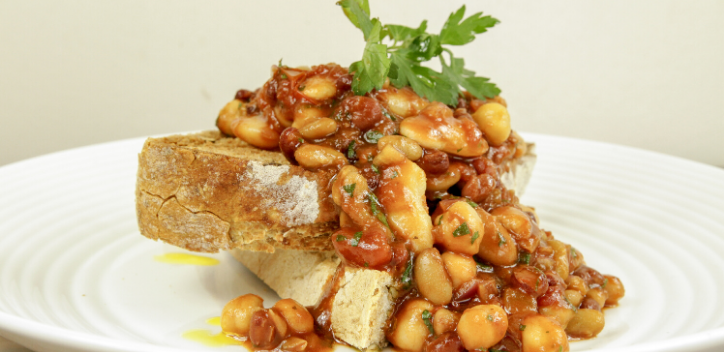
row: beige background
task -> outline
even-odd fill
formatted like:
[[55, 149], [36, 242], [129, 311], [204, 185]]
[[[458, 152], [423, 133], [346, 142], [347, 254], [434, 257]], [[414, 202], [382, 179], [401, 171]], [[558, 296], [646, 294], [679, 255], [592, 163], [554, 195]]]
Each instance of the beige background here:
[[[257, 88], [268, 78], [269, 66], [282, 58], [288, 65], [308, 65], [333, 61], [346, 65], [358, 59], [364, 47], [360, 32], [349, 24], [332, 1], [237, 1], [191, 2], [165, 1], [0, 1], [0, 165], [41, 154], [82, 145], [153, 134], [213, 128], [216, 113], [238, 88]], [[470, 1], [467, 12], [484, 11], [500, 19], [503, 23], [456, 53], [465, 57], [470, 67], [497, 83], [510, 103], [514, 129], [605, 141], [653, 150], [724, 167], [724, 1], [531, 1]], [[422, 18], [430, 19], [430, 29], [438, 30], [446, 18], [462, 1], [372, 1], [372, 13], [386, 23], [417, 25]]]

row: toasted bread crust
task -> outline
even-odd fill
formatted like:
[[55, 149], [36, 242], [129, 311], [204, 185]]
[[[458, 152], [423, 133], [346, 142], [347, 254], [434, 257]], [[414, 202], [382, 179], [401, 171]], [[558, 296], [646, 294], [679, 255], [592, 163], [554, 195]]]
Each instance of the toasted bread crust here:
[[257, 149], [236, 138], [226, 138], [214, 130], [195, 134], [148, 139], [139, 157], [136, 193], [136, 206], [139, 228], [144, 236], [191, 250], [205, 252], [216, 252], [233, 248], [269, 252], [277, 248], [316, 250], [331, 250], [331, 245], [326, 236], [338, 227], [338, 214], [329, 195], [328, 184], [333, 174], [329, 172], [311, 172], [290, 164], [281, 153]]

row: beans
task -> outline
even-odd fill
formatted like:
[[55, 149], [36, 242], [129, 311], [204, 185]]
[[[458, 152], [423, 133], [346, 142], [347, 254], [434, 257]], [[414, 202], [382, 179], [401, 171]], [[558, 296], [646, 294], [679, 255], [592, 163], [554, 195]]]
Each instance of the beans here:
[[498, 176], [497, 167], [493, 161], [485, 157], [481, 157], [473, 160], [472, 164], [478, 174], [487, 174], [495, 178]]
[[290, 330], [297, 334], [306, 334], [314, 331], [314, 320], [311, 314], [302, 305], [291, 299], [282, 299], [275, 304], [273, 308], [284, 318]]
[[434, 149], [425, 149], [424, 153], [420, 159], [419, 158], [418, 165], [429, 175], [436, 175], [441, 174], [447, 171], [450, 165], [449, 158], [447, 154], [441, 151]]
[[226, 304], [222, 310], [221, 319], [221, 327], [224, 332], [232, 333], [241, 336], [245, 336], [248, 334], [251, 324], [253, 314], [258, 311], [263, 309], [263, 299], [257, 295], [251, 294], [247, 294], [238, 297]]
[[460, 181], [461, 177], [460, 166], [463, 163], [455, 162], [450, 165], [447, 172], [437, 175], [431, 175], [427, 178], [426, 182], [427, 186], [427, 191], [437, 191], [442, 192], [446, 191], [451, 187]]
[[378, 166], [381, 172], [381, 176], [377, 190], [379, 200], [386, 210], [388, 224], [396, 236], [409, 240], [413, 252], [417, 253], [433, 246], [432, 225], [425, 198], [425, 174], [416, 164], [409, 160], [392, 146], [387, 144], [373, 160], [374, 165]]
[[239, 119], [233, 131], [236, 136], [246, 142], [256, 147], [263, 149], [272, 149], [277, 147], [279, 142], [279, 134], [268, 126], [266, 118], [260, 115]]
[[574, 275], [570, 275], [567, 280], [568, 281], [567, 288], [570, 289], [575, 290], [579, 292], [584, 296], [586, 295], [589, 289], [589, 287], [586, 283], [580, 276]]
[[301, 352], [306, 350], [308, 346], [308, 342], [301, 338], [292, 336], [288, 338], [282, 342], [280, 350], [283, 351], [297, 352]]
[[575, 315], [574, 307], [567, 304], [565, 306], [559, 305], [554, 305], [542, 307], [539, 308], [539, 313], [544, 316], [557, 322], [561, 327], [565, 328], [569, 322]]
[[573, 274], [582, 278], [585, 283], [590, 287], [603, 285], [605, 278], [601, 273], [594, 269], [584, 265], [582, 265], [574, 271]]
[[564, 291], [564, 297], [565, 295], [567, 301], [571, 303], [574, 307], [578, 307], [581, 303], [583, 296], [579, 291], [575, 290], [568, 290], [568, 289]]
[[530, 312], [537, 312], [537, 303], [535, 297], [520, 289], [508, 287], [503, 292], [503, 303], [506, 310], [512, 314]]
[[439, 251], [435, 248], [429, 248], [419, 253], [415, 259], [414, 268], [414, 278], [420, 292], [424, 297], [434, 304], [439, 305], [449, 304], [452, 299], [452, 293], [453, 287], [446, 271], [441, 257]]
[[390, 88], [385, 92], [380, 94], [379, 96], [386, 104], [388, 109], [393, 113], [404, 118], [417, 115], [421, 109], [423, 109], [428, 103], [417, 95], [409, 88], [406, 87], [402, 89]]
[[382, 110], [377, 100], [373, 98], [364, 96], [351, 96], [343, 100], [337, 113], [338, 115], [347, 116], [355, 127], [363, 131], [371, 129], [383, 121], [388, 119], [382, 114]]
[[[368, 186], [366, 179], [362, 176], [357, 168], [348, 164], [340, 169], [332, 186], [332, 196], [333, 200], [352, 221], [355, 225], [373, 233], [383, 233], [391, 237], [388, 227], [380, 220], [379, 213], [373, 215], [371, 204], [371, 191]], [[376, 206], [377, 210], [383, 210], [378, 203]]]
[[518, 260], [518, 251], [515, 240], [511, 236], [506, 228], [493, 216], [485, 212], [486, 211], [479, 207], [475, 209], [485, 222], [485, 233], [479, 247], [478, 256], [487, 262], [499, 266], [509, 266], [515, 264]]
[[568, 278], [569, 274], [569, 250], [567, 245], [559, 241], [555, 240], [552, 240], [547, 242], [554, 249], [555, 270], [558, 275], [564, 280]]
[[601, 307], [599, 303], [594, 299], [590, 297], [587, 296], [582, 299], [581, 304], [579, 308], [584, 309], [589, 309], [601, 311]]
[[337, 131], [338, 126], [336, 121], [332, 119], [328, 118], [320, 118], [306, 124], [299, 130], [301, 134], [304, 138], [311, 139], [318, 139], [323, 138], [329, 136], [333, 134]]
[[473, 255], [477, 253], [484, 234], [484, 224], [475, 210], [467, 202], [455, 202], [448, 209], [435, 219], [433, 231], [433, 235], [435, 242], [445, 249], [464, 254]]
[[451, 311], [444, 308], [441, 308], [434, 313], [433, 320], [433, 329], [436, 335], [440, 335], [449, 332], [454, 332], [457, 326], [457, 324], [460, 318], [459, 314]]
[[307, 124], [311, 122], [319, 119], [328, 117], [329, 113], [323, 109], [318, 107], [303, 105], [301, 105], [294, 110], [294, 114], [292, 126], [297, 129], [301, 129], [303, 127]]
[[217, 118], [216, 124], [220, 131], [224, 134], [230, 136], [234, 136], [234, 127], [237, 122], [237, 120], [244, 116], [242, 109], [244, 109], [244, 105], [241, 101], [237, 100], [232, 100], [224, 106], [220, 112]]
[[548, 290], [548, 280], [545, 274], [540, 270], [532, 266], [526, 265], [519, 265], [513, 269], [512, 281], [512, 285], [519, 288], [534, 297], [538, 297]]
[[566, 328], [566, 332], [572, 337], [585, 338], [590, 338], [599, 334], [602, 330], [605, 324], [605, 321], [603, 313], [597, 310], [589, 309], [579, 309], [571, 320]]
[[335, 81], [323, 76], [312, 76], [299, 85], [298, 89], [307, 97], [319, 101], [327, 100], [335, 96], [337, 92]]
[[604, 275], [605, 279], [605, 285], [603, 286], [604, 290], [608, 293], [608, 297], [606, 300], [605, 305], [608, 306], [616, 305], [620, 299], [624, 296], [625, 290], [623, 285], [620, 279], [614, 276], [608, 275]]
[[235, 97], [234, 99], [237, 100], [245, 102], [249, 102], [254, 95], [254, 93], [248, 90], [244, 89], [241, 89], [236, 92]]
[[441, 334], [431, 341], [428, 342], [425, 347], [425, 352], [464, 352], [465, 350], [459, 337], [454, 331], [452, 331]]
[[474, 307], [466, 309], [463, 313], [458, 324], [457, 332], [465, 348], [472, 351], [476, 349], [483, 350], [495, 345], [505, 336], [508, 325], [507, 313], [500, 306], [494, 305], [479, 305]]
[[434, 307], [433, 304], [422, 299], [411, 299], [404, 303], [397, 312], [391, 329], [388, 333], [388, 340], [396, 347], [400, 349], [412, 352], [421, 352], [422, 348], [427, 337], [430, 333], [423, 319], [422, 315], [425, 310], [432, 312]]
[[440, 102], [433, 102], [420, 112], [418, 116], [405, 118], [400, 124], [400, 134], [416, 141], [424, 148], [437, 149], [447, 153], [465, 157], [479, 157], [488, 151], [488, 144], [474, 122], [466, 119], [455, 119], [450, 108]]
[[461, 191], [461, 195], [470, 199], [475, 202], [479, 203], [484, 201], [488, 196], [495, 188], [496, 182], [495, 178], [487, 174], [483, 174], [471, 178], [463, 187]]
[[473, 115], [473, 118], [484, 133], [487, 140], [492, 146], [500, 146], [507, 140], [511, 132], [510, 121], [510, 117], [506, 107], [498, 103], [493, 102], [491, 103], [487, 103], [478, 108]]
[[392, 259], [392, 250], [388, 242], [387, 234], [375, 231], [371, 229], [361, 231], [350, 228], [343, 228], [332, 234], [332, 243], [337, 253], [348, 263], [361, 267], [380, 268], [389, 263]]
[[563, 328], [555, 322], [539, 314], [534, 314], [523, 319], [522, 324], [526, 327], [522, 332], [522, 352], [534, 352], [545, 351], [556, 352], [560, 351], [565, 352], [569, 351], [567, 336]]
[[296, 161], [294, 158], [294, 153], [299, 146], [305, 142], [303, 138], [297, 129], [292, 127], [288, 127], [280, 134], [279, 145], [280, 149], [286, 158], [291, 162], [296, 163]]
[[410, 161], [416, 161], [422, 157], [422, 149], [418, 143], [410, 139], [403, 136], [395, 135], [385, 136], [378, 140], [377, 146], [380, 151], [387, 145], [391, 145], [400, 152], [407, 157]]
[[462, 284], [474, 278], [477, 272], [476, 261], [470, 256], [456, 253], [448, 251], [443, 253], [441, 257], [444, 263], [445, 268], [451, 279], [454, 288], [458, 288]]
[[518, 209], [512, 206], [504, 206], [495, 209], [490, 213], [493, 215], [511, 232], [519, 247], [529, 253], [534, 253], [540, 241], [540, 231], [537, 227], [525, 213]]
[[305, 143], [298, 148], [294, 153], [295, 160], [303, 167], [309, 170], [314, 170], [326, 167], [338, 167], [349, 164], [347, 158], [340, 152], [331, 148]]
[[607, 299], [608, 299], [608, 293], [603, 289], [599, 287], [596, 287], [591, 289], [587, 292], [586, 297], [589, 297], [593, 299], [598, 303], [599, 307], [604, 307]]
[[259, 348], [268, 349], [276, 347], [286, 333], [286, 326], [283, 320], [271, 310], [260, 310], [252, 313], [251, 323], [249, 333], [249, 338], [253, 344]]

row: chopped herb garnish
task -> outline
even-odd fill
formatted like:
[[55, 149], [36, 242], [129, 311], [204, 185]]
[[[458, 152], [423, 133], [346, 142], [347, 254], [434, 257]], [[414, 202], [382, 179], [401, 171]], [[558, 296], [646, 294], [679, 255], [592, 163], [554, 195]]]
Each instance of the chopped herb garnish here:
[[356, 183], [353, 183], [349, 185], [344, 185], [343, 188], [349, 195], [351, 198], [353, 195], [353, 193], [356, 187]]
[[422, 318], [430, 333], [434, 335], [434, 331], [431, 319], [432, 319], [432, 315], [428, 310], [424, 310], [422, 313]]
[[369, 263], [365, 262], [364, 261], [364, 266], [367, 267], [369, 267]]
[[443, 214], [439, 216], [438, 221], [438, 225], [441, 225], [441, 223], [443, 219], [444, 214]]
[[475, 208], [479, 205], [478, 204], [470, 200], [466, 199], [466, 201], [471, 207]]
[[298, 138], [299, 143], [304, 143], [305, 142], [303, 138]]
[[493, 271], [493, 267], [484, 263], [476, 262], [476, 267], [483, 272], [491, 272]]
[[377, 143], [380, 138], [385, 137], [383, 136], [385, 135], [380, 132], [374, 130], [370, 130], [365, 133], [365, 139], [369, 142], [374, 144]]
[[346, 237], [342, 235], [337, 235], [336, 240], [337, 242], [341, 242], [347, 239], [346, 238]]
[[305, 85], [300, 85], [299, 87], [298, 85], [298, 90], [301, 91], [303, 91], [305, 89]]
[[479, 233], [477, 230], [473, 235], [471, 240], [471, 244], [475, 244], [474, 243], [479, 237]]
[[497, 232], [497, 233], [499, 240], [498, 246], [501, 247], [505, 244], [506, 244], [506, 241], [504, 237], [500, 231]]
[[471, 233], [469, 228], [466, 222], [464, 222], [456, 228], [453, 232], [452, 234], [454, 237], [458, 237], [470, 234]]
[[490, 352], [505, 352], [505, 351], [493, 348], [491, 348], [487, 351]]
[[371, 168], [376, 174], [380, 174], [380, 172], [378, 168], [378, 167], [373, 164], [371, 164]]
[[456, 152], [460, 152], [463, 148], [460, 148], [456, 150], [458, 151]]
[[576, 259], [577, 257], [578, 256], [576, 251], [575, 248], [571, 248], [571, 254], [573, 259]]
[[281, 77], [283, 79], [287, 79], [287, 75], [285, 74], [281, 74], [280, 78]]
[[389, 113], [389, 112], [384, 109], [382, 109], [382, 114], [393, 121], [393, 122], [396, 121], [396, 118], [390, 114]]
[[605, 289], [607, 285], [608, 281], [608, 278], [605, 278], [602, 285], [601, 286], [602, 289]]
[[353, 139], [353, 141], [351, 141], [347, 149], [347, 155], [348, 159], [352, 159], [356, 158], [356, 153], [354, 148], [356, 143]]
[[364, 233], [360, 231], [355, 233], [351, 242], [350, 243], [351, 246], [356, 247], [357, 247], [361, 238], [363, 234]]
[[412, 258], [410, 258], [405, 269], [400, 278], [400, 281], [405, 289], [409, 288], [411, 286], [412, 280], [412, 274], [413, 262]]
[[[497, 19], [477, 13], [465, 18], [465, 5], [450, 15], [438, 35], [427, 33], [427, 20], [423, 21], [417, 29], [400, 25], [382, 25], [378, 19], [370, 17], [369, 4], [367, 0], [342, 0], [337, 3], [342, 6], [345, 14], [353, 24], [363, 32], [366, 43], [362, 59], [350, 65], [349, 71], [354, 73], [351, 90], [357, 95], [363, 95], [374, 89], [381, 89], [388, 77], [393, 86], [400, 88], [409, 85], [419, 95], [433, 101], [439, 101], [456, 107], [461, 86], [479, 99], [491, 98], [499, 94], [500, 90], [485, 77], [476, 77], [474, 72], [466, 68], [464, 60], [453, 56], [451, 51], [446, 46], [458, 46], [472, 42], [477, 34], [483, 33], [498, 23]], [[440, 72], [421, 65], [425, 62], [437, 57], [440, 61], [442, 70]], [[390, 45], [381, 43], [387, 36], [391, 41]]]
[[531, 254], [530, 253], [522, 252], [521, 254], [520, 252], [519, 262], [527, 265], [528, 264], [530, 263]]
[[399, 176], [398, 172], [395, 170], [394, 170], [391, 177], [393, 179]]
[[370, 203], [372, 214], [376, 216], [378, 220], [380, 220], [385, 226], [389, 228], [389, 224], [388, 223], [385, 215], [378, 207], [379, 200], [377, 198], [375, 194], [370, 192], [369, 194], [368, 192], [368, 199]]
[[492, 321], [493, 321], [493, 319], [492, 315], [488, 314], [487, 316], [487, 320]]
[[526, 325], [520, 325], [519, 328], [520, 331], [524, 331], [526, 329]]
[[559, 348], [558, 352], [562, 352], [563, 351], [563, 347], [561, 346], [559, 346]]

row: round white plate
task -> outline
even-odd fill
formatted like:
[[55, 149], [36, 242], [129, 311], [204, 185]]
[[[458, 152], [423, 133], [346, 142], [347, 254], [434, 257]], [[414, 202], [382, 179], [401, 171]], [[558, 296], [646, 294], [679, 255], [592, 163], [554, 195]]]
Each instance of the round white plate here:
[[[219, 314], [225, 302], [248, 291], [260, 294], [270, 305], [279, 297], [226, 254], [214, 255], [221, 264], [208, 267], [166, 264], [154, 260], [155, 255], [182, 250], [146, 239], [139, 234], [135, 219], [134, 190], [137, 156], [144, 139], [135, 139], [75, 149], [28, 160], [0, 168], [0, 335], [38, 351], [120, 351], [243, 350], [239, 347], [210, 348], [182, 338], [184, 332], [195, 329], [219, 330], [204, 321]], [[602, 272], [620, 276], [628, 292], [618, 308], [606, 310], [606, 328], [596, 339], [570, 343], [573, 351], [704, 351], [724, 346], [724, 197], [724, 170], [664, 155], [608, 144], [526, 133], [527, 140], [536, 142], [539, 159], [523, 202], [537, 207], [543, 227], [584, 254], [588, 264]]]

